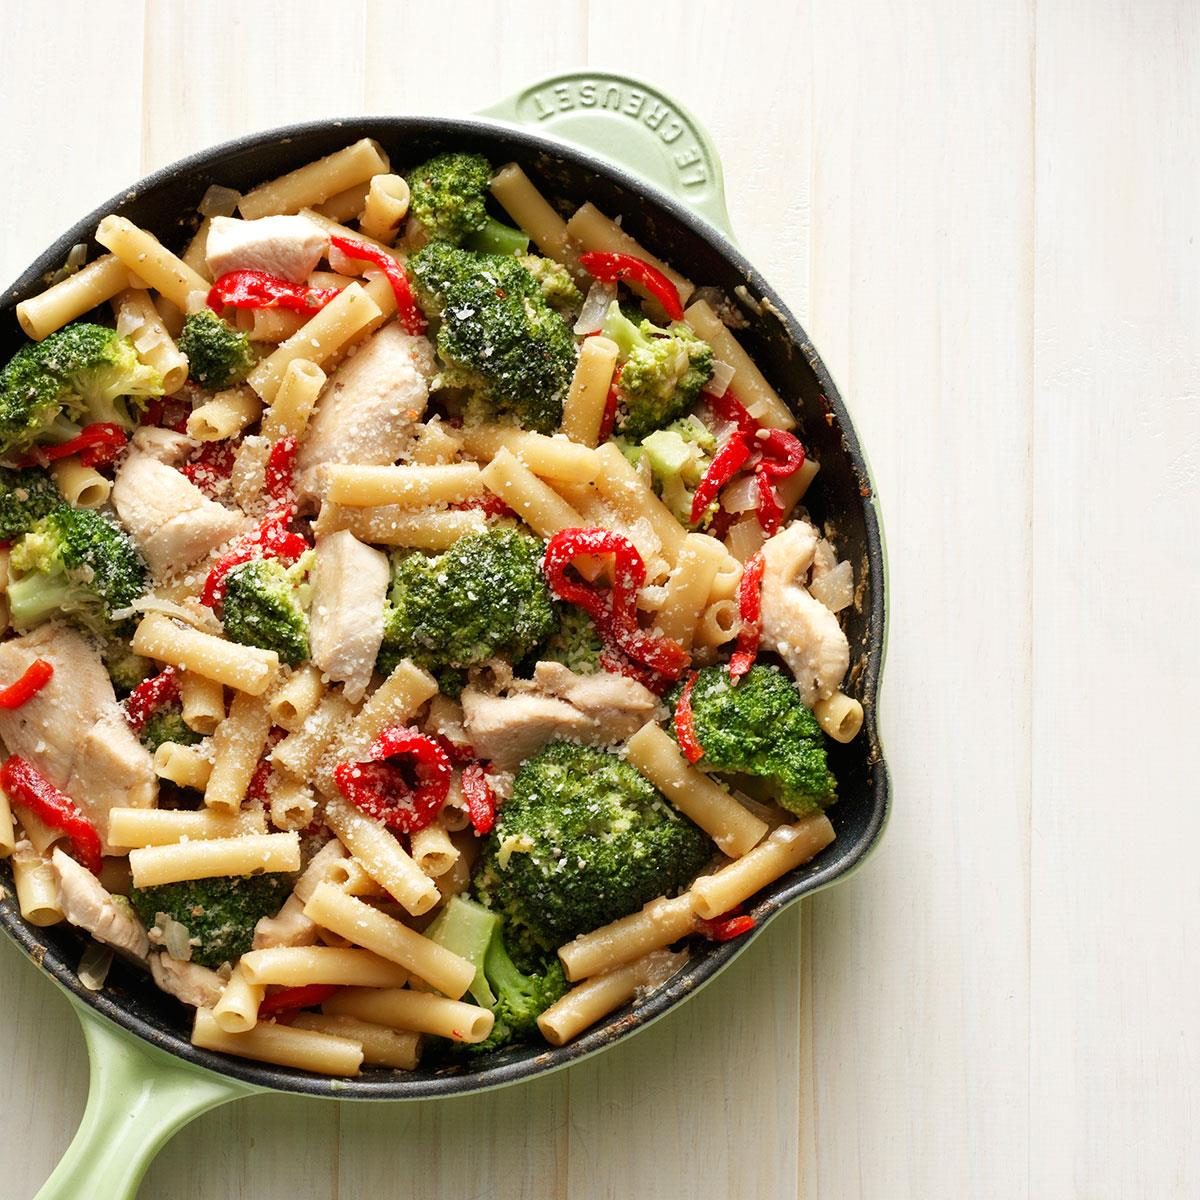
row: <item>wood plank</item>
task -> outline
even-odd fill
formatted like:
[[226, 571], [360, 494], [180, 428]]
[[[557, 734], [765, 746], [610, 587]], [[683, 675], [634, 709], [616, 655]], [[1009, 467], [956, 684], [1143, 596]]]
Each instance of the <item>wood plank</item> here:
[[1031, 1195], [1079, 1195], [1098, 1200], [1180, 1200], [1200, 1194], [1200, 1048], [1195, 1032], [1200, 965], [1200, 882], [1194, 854], [1200, 819], [1186, 758], [1200, 701], [1196, 532], [1200, 511], [1200, 267], [1196, 247], [1200, 206], [1200, 12], [1185, 0], [1148, 4], [1076, 2], [1038, 7], [1038, 250], [1033, 611], [1037, 678], [1033, 722], [1032, 972]]
[[891, 575], [891, 636], [881, 716], [896, 805], [883, 850], [858, 876], [813, 900], [811, 950], [816, 1160], [805, 1168], [806, 1195], [853, 1198], [952, 1196], [1013, 1200], [1026, 1194], [1028, 978], [1027, 892], [1029, 797], [1029, 398], [1031, 390], [1032, 28], [1026, 8], [980, 2], [851, 6], [816, 0], [808, 69], [813, 72], [812, 334], [841, 386], [872, 458], [887, 527]]

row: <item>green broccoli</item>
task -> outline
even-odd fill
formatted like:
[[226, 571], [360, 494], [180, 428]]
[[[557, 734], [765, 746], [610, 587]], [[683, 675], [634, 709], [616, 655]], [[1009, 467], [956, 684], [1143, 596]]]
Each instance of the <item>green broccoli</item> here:
[[27, 629], [61, 612], [102, 639], [109, 640], [118, 632], [122, 621], [113, 614], [128, 609], [145, 590], [147, 575], [145, 566], [131, 539], [115, 521], [93, 510], [75, 508], [62, 503], [12, 546], [10, 558], [11, 576], [8, 591], [11, 618], [16, 629]]
[[294, 667], [309, 657], [309, 623], [303, 607], [300, 581], [308, 565], [303, 559], [290, 569], [276, 559], [255, 559], [233, 568], [225, 578], [222, 620], [225, 635], [236, 643], [275, 651], [282, 662]]
[[558, 609], [558, 629], [536, 650], [536, 660], [561, 663], [577, 674], [592, 674], [600, 669], [600, 659], [605, 647], [593, 621], [584, 610], [573, 605], [560, 605]]
[[252, 947], [254, 927], [261, 918], [276, 914], [290, 893], [295, 878], [289, 873], [270, 873], [249, 876], [208, 878], [131, 890], [129, 899], [146, 927], [155, 925], [158, 913], [164, 913], [186, 927], [194, 943], [191, 962], [214, 969], [226, 962], [233, 962]]
[[547, 302], [553, 307], [561, 311], [577, 310], [582, 303], [583, 296], [567, 268], [552, 259], [538, 255], [530, 254], [520, 256], [518, 260], [537, 282]]
[[757, 664], [733, 686], [725, 666], [709, 666], [698, 672], [691, 699], [695, 735], [705, 754], [698, 765], [707, 769], [758, 777], [767, 782], [772, 797], [791, 812], [801, 816], [827, 806], [837, 799], [836, 781], [828, 766], [823, 734], [813, 713], [805, 706], [795, 686], [780, 669], [772, 665]]
[[203, 737], [184, 723], [180, 704], [167, 704], [152, 714], [142, 727], [138, 734], [139, 740], [152, 755], [163, 744], [168, 742], [187, 746], [198, 744]]
[[414, 553], [401, 557], [395, 565], [385, 618], [385, 630], [378, 668], [387, 674], [406, 656], [429, 669], [471, 666], [497, 655], [518, 661], [555, 628], [551, 598], [540, 567], [544, 547], [539, 540], [506, 526], [495, 526], [485, 531], [464, 536], [439, 557]]
[[419, 225], [421, 237], [427, 241], [440, 241], [455, 246], [467, 245], [472, 250], [501, 255], [524, 253], [529, 247], [529, 238], [522, 231], [503, 224], [488, 214], [486, 204], [492, 169], [486, 159], [479, 154], [449, 153], [437, 156], [411, 171], [408, 177], [411, 192], [410, 211]]
[[483, 851], [474, 891], [482, 903], [505, 916], [511, 950], [522, 958], [534, 947], [549, 952], [572, 937], [634, 912], [647, 901], [683, 887], [699, 872], [713, 851], [707, 836], [673, 808], [633, 766], [614, 754], [569, 742], [554, 742], [523, 764]]
[[123, 633], [125, 627], [121, 626], [118, 630], [106, 638], [100, 649], [105, 667], [118, 694], [123, 695], [132, 691], [157, 668], [152, 661], [133, 652]]
[[61, 442], [77, 435], [83, 425], [106, 421], [131, 430], [137, 423], [130, 407], [139, 412], [147, 398], [163, 394], [162, 375], [140, 361], [131, 340], [104, 326], [79, 321], [53, 333], [39, 343], [25, 344], [0, 372], [0, 454], [22, 453], [36, 442]]
[[614, 300], [605, 318], [603, 334], [617, 343], [620, 350], [621, 368], [618, 384], [617, 432], [637, 440], [680, 417], [697, 402], [705, 385], [712, 376], [714, 357], [711, 347], [700, 339], [684, 323], [674, 323], [663, 330], [647, 319], [635, 324]]
[[717, 445], [715, 435], [699, 418], [689, 415], [647, 435], [639, 444], [625, 448], [626, 455], [635, 461], [643, 455], [649, 463], [656, 489], [672, 513], [685, 525], [691, 522], [692, 491], [703, 477], [711, 463]]
[[453, 896], [425, 932], [430, 939], [465, 958], [476, 967], [476, 977], [468, 990], [476, 1003], [491, 1010], [495, 1016], [493, 1031], [485, 1041], [466, 1048], [474, 1054], [495, 1049], [512, 1041], [524, 1040], [536, 1032], [538, 1016], [566, 992], [566, 984], [561, 965], [555, 955], [540, 956], [535, 969], [526, 974], [518, 968], [505, 945], [503, 923], [497, 914], [476, 902], [461, 896]]
[[235, 329], [215, 313], [206, 308], [187, 316], [178, 340], [179, 349], [188, 357], [190, 378], [205, 387], [216, 389], [226, 388], [244, 379], [258, 361], [247, 335]]
[[0, 467], [0, 540], [11, 540], [31, 530], [36, 523], [64, 502], [50, 475], [38, 470], [16, 470]]
[[434, 388], [462, 393], [470, 420], [481, 419], [494, 411], [514, 415], [525, 428], [549, 434], [561, 424], [563, 399], [570, 384], [576, 360], [576, 346], [572, 332], [559, 313], [549, 306], [536, 279], [514, 258], [474, 253], [434, 241], [408, 260], [422, 308], [438, 325], [434, 344], [444, 367], [434, 381]]

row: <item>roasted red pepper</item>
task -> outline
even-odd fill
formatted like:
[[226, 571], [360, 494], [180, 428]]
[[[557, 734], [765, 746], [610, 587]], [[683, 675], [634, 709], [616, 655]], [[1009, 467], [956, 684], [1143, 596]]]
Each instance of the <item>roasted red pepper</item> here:
[[390, 284], [396, 300], [398, 315], [407, 332], [415, 336], [425, 333], [427, 326], [424, 316], [416, 301], [404, 269], [393, 255], [379, 247], [352, 239], [333, 235], [330, 240], [331, 246], [352, 259], [370, 262], [384, 272]]
[[641, 285], [657, 299], [671, 320], [680, 322], [684, 317], [684, 311], [676, 287], [664, 273], [644, 260], [628, 254], [598, 251], [591, 251], [580, 255], [579, 260], [581, 266], [599, 282], [612, 284], [622, 280]]
[[803, 467], [806, 455], [802, 443], [792, 434], [782, 429], [759, 430], [756, 439], [760, 457], [756, 467], [758, 499], [757, 513], [760, 526], [769, 537], [776, 532], [783, 518], [783, 507], [779, 500], [775, 486], [778, 481], [791, 475]]
[[293, 434], [278, 440], [272, 445], [265, 470], [264, 486], [267, 496], [276, 503], [294, 504], [294, 471], [298, 448], [298, 440]]
[[97, 422], [84, 427], [80, 434], [64, 442], [52, 445], [40, 445], [17, 461], [17, 466], [24, 467], [44, 465], [78, 453], [84, 466], [94, 467], [111, 463], [128, 443], [128, 433], [115, 423]]
[[490, 832], [494, 825], [496, 813], [496, 798], [488, 780], [484, 767], [479, 763], [471, 763], [464, 767], [461, 774], [461, 783], [463, 796], [472, 827], [476, 835], [482, 836]]
[[338, 288], [315, 288], [303, 283], [296, 283], [258, 270], [244, 269], [226, 273], [217, 279], [207, 295], [207, 306], [218, 314], [226, 306], [242, 309], [264, 309], [279, 308], [311, 313], [321, 309], [338, 295]]
[[704, 751], [695, 734], [691, 697], [697, 678], [697, 671], [692, 671], [688, 675], [676, 704], [673, 719], [675, 735], [681, 750], [689, 763], [695, 764], [703, 757]]
[[250, 802], [270, 806], [270, 782], [272, 770], [271, 754], [275, 746], [285, 735], [285, 730], [274, 726], [269, 732], [265, 746], [246, 789], [245, 799]]
[[15, 805], [27, 807], [45, 824], [62, 832], [70, 841], [80, 862], [95, 874], [99, 874], [102, 864], [102, 843], [96, 827], [84, 814], [76, 802], [56, 787], [25, 759], [12, 754], [0, 768], [0, 785]]
[[[334, 770], [334, 780], [345, 798], [365, 813], [401, 833], [412, 833], [431, 825], [448, 796], [452, 773], [450, 758], [435, 739], [410, 728], [398, 726], [386, 730], [370, 745], [363, 759], [339, 763]], [[409, 783], [396, 759], [410, 759], [417, 781], [415, 788]]]
[[0, 691], [0, 710], [14, 710], [20, 708], [31, 699], [47, 684], [54, 674], [54, 667], [49, 661], [39, 658], [34, 660], [17, 681]]
[[623, 364], [618, 364], [614, 372], [606, 400], [598, 436], [598, 442], [602, 444], [611, 437], [614, 429], [619, 407], [619, 382]]
[[698, 921], [698, 930], [702, 935], [712, 941], [723, 942], [731, 940], [752, 930], [757, 924], [754, 917], [742, 913], [740, 906], [715, 918]]
[[518, 514], [497, 495], [486, 491], [477, 496], [457, 503], [451, 506], [457, 510], [472, 511], [480, 511], [488, 518], [515, 518]]
[[153, 426], [168, 429], [180, 433], [186, 432], [187, 422], [192, 410], [190, 405], [176, 398], [155, 397], [151, 399], [141, 416], [139, 424], [146, 426]]
[[759, 550], [745, 564], [738, 588], [738, 603], [740, 623], [736, 646], [729, 662], [729, 672], [731, 680], [735, 684], [754, 664], [759, 649], [761, 614], [761, 586], [765, 565], [764, 555]]
[[740, 402], [731, 389], [727, 388], [721, 396], [705, 395], [704, 399], [717, 417], [735, 424], [740, 432], [751, 435], [758, 431], [759, 424], [744, 405]]
[[337, 985], [315, 984], [309, 984], [301, 986], [287, 987], [265, 996], [258, 1007], [258, 1018], [263, 1019], [279, 1014], [317, 1006], [332, 997], [338, 990]]
[[696, 526], [702, 521], [711, 503], [716, 500], [720, 492], [740, 471], [752, 454], [750, 436], [739, 430], [733, 433], [713, 458], [706, 473], [697, 486], [693, 496], [690, 514], [691, 523]]
[[140, 732], [153, 714], [163, 707], [178, 700], [180, 696], [180, 686], [178, 674], [174, 667], [166, 667], [162, 672], [141, 682], [125, 700], [123, 705], [126, 722], [135, 733]]
[[257, 530], [245, 535], [234, 543], [233, 548], [220, 558], [210, 571], [201, 593], [201, 603], [210, 608], [216, 608], [224, 598], [224, 580], [234, 567], [256, 558], [278, 558], [287, 562], [294, 562], [310, 548], [302, 536], [286, 529], [292, 515], [290, 507], [285, 506], [267, 516]]
[[218, 483], [229, 478], [232, 472], [236, 455], [236, 448], [233, 440], [224, 440], [203, 443], [196, 455], [179, 469], [194, 484], [212, 497], [216, 493]]

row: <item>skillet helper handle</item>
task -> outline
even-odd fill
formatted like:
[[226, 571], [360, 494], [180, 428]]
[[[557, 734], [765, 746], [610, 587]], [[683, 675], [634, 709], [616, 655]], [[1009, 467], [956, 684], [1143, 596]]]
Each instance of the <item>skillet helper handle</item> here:
[[67, 1152], [34, 1200], [134, 1200], [141, 1180], [156, 1153], [174, 1133], [193, 1118], [224, 1103], [253, 1093], [254, 1089], [187, 1066], [121, 1032], [93, 1012], [77, 1005], [91, 1064], [89, 1095], [83, 1119]]
[[653, 86], [627, 76], [599, 71], [573, 71], [549, 77], [482, 111], [482, 115], [506, 121], [580, 145], [647, 179], [711, 223], [732, 240], [733, 234], [726, 206], [721, 163], [711, 137], [701, 123], [683, 106]]

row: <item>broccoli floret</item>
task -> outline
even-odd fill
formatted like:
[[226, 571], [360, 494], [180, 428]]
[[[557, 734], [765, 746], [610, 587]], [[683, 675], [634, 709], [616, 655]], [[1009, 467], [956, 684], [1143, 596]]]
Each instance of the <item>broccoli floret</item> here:
[[236, 567], [226, 576], [222, 609], [222, 621], [225, 635], [237, 643], [275, 651], [283, 662], [293, 667], [309, 657], [309, 623], [302, 604], [299, 580], [308, 564], [302, 561], [289, 569], [276, 559], [256, 559]]
[[140, 361], [131, 340], [104, 326], [78, 321], [50, 335], [41, 342], [24, 346], [0, 372], [0, 454], [22, 452], [38, 441], [59, 442], [77, 435], [82, 425], [105, 421], [131, 430], [137, 421], [129, 406], [139, 411], [147, 398], [163, 394], [162, 375]]
[[790, 811], [801, 816], [827, 806], [837, 799], [836, 781], [828, 766], [823, 734], [813, 713], [805, 706], [796, 688], [781, 670], [773, 665], [757, 664], [734, 686], [724, 666], [709, 666], [698, 672], [691, 698], [694, 731], [704, 754], [699, 765], [709, 769], [759, 777], [768, 781], [773, 798]]
[[408, 265], [416, 280], [418, 298], [427, 316], [439, 323], [435, 343], [443, 368], [433, 383], [436, 389], [453, 389], [463, 394], [471, 420], [497, 411], [514, 415], [524, 427], [547, 434], [561, 424], [563, 399], [570, 382], [576, 359], [576, 345], [569, 326], [547, 302], [538, 283], [515, 258], [475, 253], [434, 241], [411, 258]]
[[583, 296], [566, 267], [550, 258], [531, 254], [520, 256], [518, 260], [537, 282], [547, 302], [553, 307], [561, 311], [575, 310], [582, 304]]
[[38, 470], [15, 470], [0, 467], [0, 540], [11, 540], [31, 530], [38, 521], [64, 502], [50, 475]]
[[106, 639], [101, 648], [101, 652], [104, 664], [116, 691], [120, 695], [125, 695], [132, 691], [155, 670], [152, 661], [133, 652], [127, 640], [119, 633], [115, 633]]
[[696, 336], [687, 325], [676, 322], [664, 329], [645, 319], [635, 324], [614, 300], [606, 315], [603, 332], [620, 347], [621, 369], [618, 385], [617, 432], [638, 440], [667, 425], [694, 405], [712, 375], [714, 357], [711, 347]]
[[635, 449], [648, 461], [657, 490], [674, 515], [684, 524], [690, 524], [692, 491], [706, 473], [716, 449], [716, 438], [710, 429], [695, 416], [687, 416], [647, 435]]
[[10, 558], [9, 604], [13, 625], [24, 630], [62, 612], [104, 640], [112, 639], [121, 623], [113, 614], [128, 607], [146, 590], [146, 568], [130, 537], [112, 519], [93, 510], [75, 508], [62, 503], [13, 546]]
[[251, 948], [255, 924], [262, 918], [276, 914], [291, 891], [294, 876], [287, 873], [270, 873], [251, 876], [208, 878], [131, 890], [129, 898], [146, 927], [154, 926], [158, 913], [164, 913], [186, 927], [194, 944], [191, 962], [214, 969], [226, 962], [232, 962]]
[[216, 389], [226, 388], [244, 379], [256, 363], [257, 359], [247, 335], [235, 329], [211, 310], [203, 309], [187, 317], [178, 340], [179, 349], [188, 357], [190, 378], [206, 387]]
[[674, 891], [694, 878], [713, 850], [704, 833], [677, 812], [635, 768], [614, 754], [569, 742], [554, 742], [523, 764], [485, 845], [474, 889], [482, 903], [505, 916], [514, 952], [531, 944], [548, 952], [573, 937], [631, 913], [651, 899]]
[[561, 663], [577, 674], [591, 674], [599, 670], [601, 655], [604, 649], [604, 644], [594, 623], [585, 611], [573, 605], [561, 605], [558, 612], [559, 628], [538, 648], [536, 656], [538, 661], [549, 661]]
[[142, 727], [138, 735], [143, 746], [152, 754], [163, 744], [168, 742], [187, 746], [198, 744], [203, 737], [184, 723], [180, 706], [176, 704], [164, 706], [152, 714]]
[[554, 955], [537, 955], [535, 966], [528, 972], [522, 972], [513, 960], [505, 943], [503, 923], [498, 915], [482, 905], [461, 896], [453, 896], [425, 932], [430, 939], [465, 958], [476, 967], [476, 977], [468, 990], [476, 1003], [491, 1010], [495, 1016], [493, 1031], [485, 1041], [467, 1048], [474, 1053], [495, 1049], [512, 1041], [525, 1039], [535, 1033], [537, 1017], [565, 993], [566, 984], [561, 965]]
[[461, 245], [466, 238], [484, 228], [487, 222], [486, 200], [492, 170], [486, 158], [479, 154], [449, 153], [438, 155], [412, 170], [407, 177], [411, 195], [410, 212], [420, 223], [429, 240]]
[[458, 700], [468, 681], [468, 674], [464, 668], [454, 667], [445, 667], [432, 672], [438, 685], [439, 693], [451, 699]]
[[394, 569], [385, 620], [385, 631], [378, 668], [387, 674], [406, 656], [429, 669], [471, 666], [498, 655], [517, 661], [554, 629], [554, 616], [549, 592], [541, 570], [542, 542], [510, 527], [498, 526], [459, 539], [451, 548], [436, 558], [414, 553], [400, 558]]

